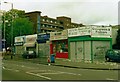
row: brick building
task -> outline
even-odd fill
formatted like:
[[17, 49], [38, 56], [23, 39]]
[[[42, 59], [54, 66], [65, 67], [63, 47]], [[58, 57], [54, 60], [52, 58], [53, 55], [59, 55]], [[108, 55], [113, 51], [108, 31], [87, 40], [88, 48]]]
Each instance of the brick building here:
[[62, 31], [64, 28], [62, 23], [61, 22], [61, 21], [51, 18], [47, 16], [41, 16], [41, 32], [45, 33], [43, 32], [49, 32]]
[[84, 25], [81, 24], [73, 23], [72, 24], [71, 19], [72, 18], [63, 16], [57, 17], [56, 18], [56, 19], [48, 17], [49, 16], [41, 16], [41, 12], [39, 11], [32, 11], [34, 12], [30, 12], [26, 13], [26, 18], [27, 16], [32, 23], [33, 21], [34, 26], [33, 24], [34, 28], [33, 26], [33, 33], [39, 33], [50, 32], [61, 31], [65, 29], [74, 28], [76, 28]]
[[80, 24], [74, 23], [71, 22], [71, 18], [70, 17], [60, 16], [61, 17], [57, 17], [57, 20], [61, 21], [64, 27], [64, 29], [76, 28], [84, 25]]
[[25, 13], [26, 17], [33, 23], [33, 32], [34, 34], [39, 33], [40, 27], [40, 20], [41, 12], [39, 11], [33, 11], [35, 12], [31, 12]]

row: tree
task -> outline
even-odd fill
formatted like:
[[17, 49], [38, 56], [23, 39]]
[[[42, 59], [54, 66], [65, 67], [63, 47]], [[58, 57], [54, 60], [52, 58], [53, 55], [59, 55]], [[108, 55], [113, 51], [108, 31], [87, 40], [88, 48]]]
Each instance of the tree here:
[[113, 49], [120, 49], [120, 28], [117, 32], [116, 44], [113, 45]]
[[14, 34], [13, 35], [14, 37], [19, 36], [27, 35], [32, 34], [32, 29], [33, 31], [32, 27], [33, 27], [32, 21], [31, 23], [27, 18], [16, 18], [13, 23], [13, 30]]
[[31, 22], [25, 17], [25, 11], [21, 10], [14, 9], [10, 9], [12, 10], [8, 11], [5, 13], [4, 14], [2, 17], [3, 22], [2, 29], [2, 38], [4, 35], [3, 31], [4, 33], [4, 27], [5, 29], [5, 35], [6, 43], [6, 47], [9, 46], [11, 46], [11, 44], [14, 45], [13, 41], [14, 43], [14, 37], [17, 36], [21, 35], [21, 36], [25, 34], [25, 35], [28, 34], [32, 34], [31, 29], [32, 31], [32, 26], [33, 26]]

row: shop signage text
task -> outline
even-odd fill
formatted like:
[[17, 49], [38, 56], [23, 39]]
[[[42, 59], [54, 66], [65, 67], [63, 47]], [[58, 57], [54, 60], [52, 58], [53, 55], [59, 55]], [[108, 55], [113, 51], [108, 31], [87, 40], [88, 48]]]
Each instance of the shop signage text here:
[[92, 37], [111, 37], [112, 36], [111, 27], [107, 27], [97, 26], [92, 26], [90, 27], [82, 27], [70, 29], [68, 29], [68, 37], [82, 36], [89, 35]]

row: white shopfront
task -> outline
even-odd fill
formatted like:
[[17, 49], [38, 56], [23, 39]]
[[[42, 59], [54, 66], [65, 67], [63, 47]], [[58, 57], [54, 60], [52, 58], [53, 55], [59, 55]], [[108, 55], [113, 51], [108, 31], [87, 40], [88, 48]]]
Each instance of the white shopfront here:
[[23, 43], [24, 45], [25, 40], [25, 36], [17, 36], [19, 37], [15, 37], [15, 45], [14, 43], [15, 47], [15, 54], [21, 54], [19, 55], [23, 54], [24, 50]]
[[24, 50], [27, 51], [35, 51], [36, 53], [36, 44], [37, 34], [33, 34], [35, 35], [29, 35], [25, 36], [25, 42], [23, 46], [24, 46]]

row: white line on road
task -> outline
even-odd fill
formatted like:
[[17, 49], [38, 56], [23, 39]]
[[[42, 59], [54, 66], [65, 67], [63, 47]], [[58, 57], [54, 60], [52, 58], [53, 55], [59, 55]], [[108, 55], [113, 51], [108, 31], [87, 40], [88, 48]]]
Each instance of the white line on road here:
[[51, 80], [51, 78], [41, 75], [29, 72], [25, 72], [28, 74], [40, 77], [50, 80]]
[[64, 74], [61, 72], [59, 73], [39, 73], [42, 74]]
[[60, 72], [66, 74], [77, 75], [82, 75], [80, 74], [72, 73], [68, 72]]
[[[77, 75], [81, 76], [81, 74], [74, 73], [68, 72], [59, 71], [49, 70], [32, 70], [28, 72], [36, 72], [40, 74], [68, 74], [73, 75]], [[42, 73], [43, 72], [45, 73]]]
[[116, 79], [106, 78], [106, 80], [114, 80]]
[[19, 72], [19, 70], [11, 69], [3, 67], [4, 70], [8, 70], [12, 71]]

